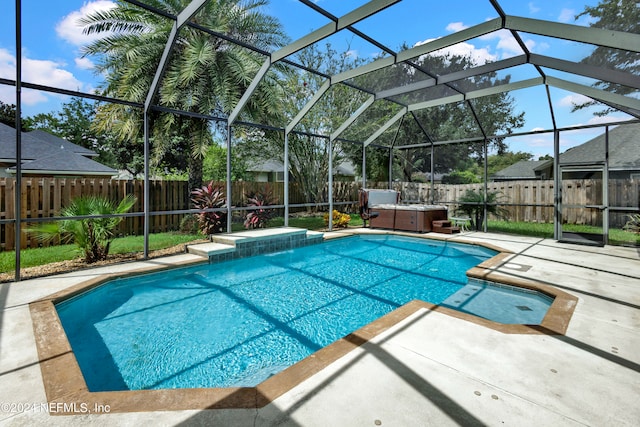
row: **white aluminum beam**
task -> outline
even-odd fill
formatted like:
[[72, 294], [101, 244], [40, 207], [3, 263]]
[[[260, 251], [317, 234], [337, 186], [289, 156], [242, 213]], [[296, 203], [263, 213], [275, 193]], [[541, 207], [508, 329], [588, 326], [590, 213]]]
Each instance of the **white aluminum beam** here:
[[608, 104], [614, 104], [634, 110], [640, 110], [640, 100], [587, 86], [552, 77], [546, 77], [546, 83], [551, 86], [565, 90], [581, 94], [598, 101], [601, 101]]
[[267, 72], [271, 65], [271, 59], [267, 57], [259, 70], [249, 86], [245, 91], [233, 110], [230, 114], [228, 118], [228, 123], [229, 125], [233, 123], [252, 95], [262, 80], [262, 79]]
[[426, 54], [463, 42], [479, 37], [498, 30], [502, 28], [502, 21], [499, 17], [485, 22], [484, 23], [473, 26], [440, 38], [431, 41], [401, 52], [397, 56], [397, 61], [402, 62]]
[[332, 22], [314, 31], [286, 46], [280, 49], [272, 54], [272, 60], [274, 63], [281, 60], [290, 55], [339, 31], [364, 19], [400, 1], [401, 0], [373, 0], [339, 18], [337, 23]]
[[398, 63], [447, 47], [484, 35], [502, 28], [502, 22], [500, 17], [483, 23], [429, 42], [415, 47], [399, 53], [395, 58], [391, 57], [383, 58], [354, 69], [337, 74], [332, 77], [332, 82], [336, 83], [343, 81]]
[[145, 111], [149, 111], [153, 98], [157, 92], [158, 86], [168, 64], [169, 57], [175, 44], [179, 31], [204, 5], [209, 0], [192, 0], [186, 8], [181, 11], [173, 25], [166, 44], [151, 85], [147, 94], [144, 106]]
[[530, 62], [536, 65], [583, 76], [595, 79], [623, 85], [640, 89], [640, 76], [613, 69], [573, 62], [536, 54], [530, 54]]
[[464, 95], [466, 100], [473, 99], [505, 92], [507, 92], [527, 88], [544, 84], [544, 79], [541, 77], [538, 77], [530, 79], [515, 82], [507, 84], [494, 86], [478, 90], [468, 92]]
[[388, 121], [373, 134], [364, 142], [363, 147], [367, 147], [370, 144], [389, 128], [391, 126], [396, 122], [402, 118], [408, 111], [406, 107], [403, 107], [395, 116]]
[[386, 8], [401, 0], [373, 0], [337, 19], [338, 23], [330, 23], [286, 46], [271, 54], [271, 57], [267, 59], [254, 79], [229, 117], [229, 123], [233, 123], [244, 106], [257, 87], [270, 65], [302, 49], [337, 32], [346, 27], [356, 23]]
[[451, 82], [504, 69], [526, 64], [527, 60], [525, 55], [522, 55], [510, 58], [455, 72], [449, 74], [441, 75], [436, 78], [430, 78], [419, 82], [386, 90], [376, 93], [376, 99], [383, 99], [431, 87], [437, 84], [442, 84]]
[[286, 125], [285, 132], [287, 134], [289, 134], [315, 104], [319, 101], [326, 91], [330, 88], [331, 84], [330, 80], [326, 80], [316, 93], [314, 95], [287, 126]]
[[349, 126], [363, 113], [372, 105], [375, 100], [375, 96], [371, 95], [343, 124], [334, 132], [330, 136], [330, 141], [333, 141]]
[[464, 94], [457, 94], [451, 96], [443, 97], [432, 100], [414, 104], [408, 106], [408, 111], [416, 111], [441, 105], [452, 103], [461, 102], [465, 100]]
[[408, 106], [408, 111], [415, 111], [437, 106], [447, 104], [465, 101], [469, 99], [473, 99], [485, 96], [536, 86], [544, 83], [544, 79], [540, 77], [530, 79], [502, 85], [494, 86], [474, 91], [467, 92], [466, 94], [458, 94], [450, 96], [438, 98], [433, 100], [412, 104]]
[[576, 25], [512, 16], [506, 16], [505, 21], [505, 28], [512, 30], [519, 31], [546, 36], [613, 48], [635, 52], [640, 52], [640, 34], [635, 34], [626, 32], [616, 31], [592, 27], [585, 27]]

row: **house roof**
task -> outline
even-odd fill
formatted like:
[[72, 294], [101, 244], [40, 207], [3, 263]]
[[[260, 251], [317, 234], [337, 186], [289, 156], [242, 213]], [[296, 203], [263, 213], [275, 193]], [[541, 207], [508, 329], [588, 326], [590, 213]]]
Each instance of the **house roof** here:
[[[16, 159], [16, 130], [6, 124], [0, 123], [0, 161], [15, 163]], [[32, 135], [23, 132], [21, 139], [21, 155], [22, 159], [34, 159], [42, 155], [43, 149], [42, 145], [43, 143]]]
[[536, 179], [535, 170], [539, 167], [549, 163], [549, 160], [530, 161], [522, 160], [514, 164], [493, 174], [492, 177], [497, 178], [530, 179]]
[[27, 133], [27, 134], [54, 145], [63, 147], [68, 150], [86, 157], [97, 157], [98, 153], [85, 147], [72, 143], [64, 139], [51, 134], [42, 130], [38, 129], [33, 131]]
[[[22, 173], [34, 173], [60, 175], [100, 175], [111, 176], [118, 172], [89, 158], [98, 155], [95, 152], [40, 130], [29, 132], [21, 132], [21, 157], [23, 161], [21, 165]], [[16, 133], [15, 129], [7, 125], [0, 123], [0, 162], [14, 164], [6, 170], [11, 173], [16, 173]]]
[[[636, 123], [622, 126], [618, 126], [609, 130], [609, 157], [608, 161], [609, 169], [628, 170], [640, 169], [640, 124]], [[575, 163], [582, 164], [598, 162], [604, 162], [606, 132], [580, 145], [569, 149], [560, 155], [560, 160], [561, 164]]]
[[[640, 170], [640, 123], [614, 127], [610, 129], [608, 139], [609, 149], [608, 170]], [[571, 148], [560, 154], [560, 164], [593, 164], [599, 162], [604, 162], [606, 132], [580, 145]], [[553, 164], [551, 159], [541, 161], [520, 161], [493, 174], [492, 178], [531, 179], [536, 179], [535, 171], [539, 171]]]
[[[22, 163], [22, 173], [54, 174], [63, 175], [75, 174], [90, 175], [98, 175], [111, 176], [117, 174], [118, 171], [106, 166], [91, 159], [66, 150], [65, 148], [61, 148], [56, 152], [49, 156], [33, 160], [27, 160]], [[11, 173], [16, 173], [16, 167], [14, 166], [7, 169]]]

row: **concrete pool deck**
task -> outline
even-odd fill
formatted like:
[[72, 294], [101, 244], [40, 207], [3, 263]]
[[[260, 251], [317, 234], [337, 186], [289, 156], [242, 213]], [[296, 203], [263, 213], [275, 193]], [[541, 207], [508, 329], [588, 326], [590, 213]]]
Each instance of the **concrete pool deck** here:
[[[453, 241], [484, 242], [512, 251], [514, 255], [496, 269], [499, 273], [524, 279], [535, 279], [578, 297], [578, 303], [565, 335], [528, 335], [507, 334], [436, 311], [421, 309], [331, 364], [262, 408], [61, 415], [50, 415], [59, 408], [48, 407], [29, 309], [29, 303], [102, 274], [138, 269], [145, 265], [172, 264], [192, 260], [195, 255], [182, 255], [80, 271], [67, 274], [1, 285], [0, 374], [0, 425], [190, 425], [259, 426], [282, 425], [302, 426], [451, 425], [569, 425], [637, 425], [640, 418], [638, 399], [640, 395], [640, 249], [605, 246], [601, 248], [563, 244], [552, 240], [485, 233], [465, 233], [445, 238]], [[335, 237], [345, 233], [333, 232], [326, 237]]]

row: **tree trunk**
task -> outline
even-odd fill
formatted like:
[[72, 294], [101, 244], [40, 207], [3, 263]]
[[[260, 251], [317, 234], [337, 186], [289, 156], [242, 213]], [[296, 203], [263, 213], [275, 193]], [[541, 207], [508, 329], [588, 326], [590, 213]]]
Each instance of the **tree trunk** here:
[[189, 174], [188, 178], [189, 190], [191, 191], [197, 188], [200, 188], [203, 184], [203, 161], [201, 157], [189, 156], [189, 162], [188, 166]]

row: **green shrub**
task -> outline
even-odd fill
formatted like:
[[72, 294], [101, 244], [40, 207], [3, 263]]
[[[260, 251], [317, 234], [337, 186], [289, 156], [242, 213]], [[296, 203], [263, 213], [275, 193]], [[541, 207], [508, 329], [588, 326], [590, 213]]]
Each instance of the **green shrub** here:
[[192, 214], [188, 214], [181, 219], [179, 229], [181, 233], [186, 234], [198, 234], [200, 230], [199, 229], [198, 217]]
[[627, 223], [623, 226], [623, 230], [635, 233], [640, 233], [640, 214], [630, 214], [626, 216], [628, 217]]

